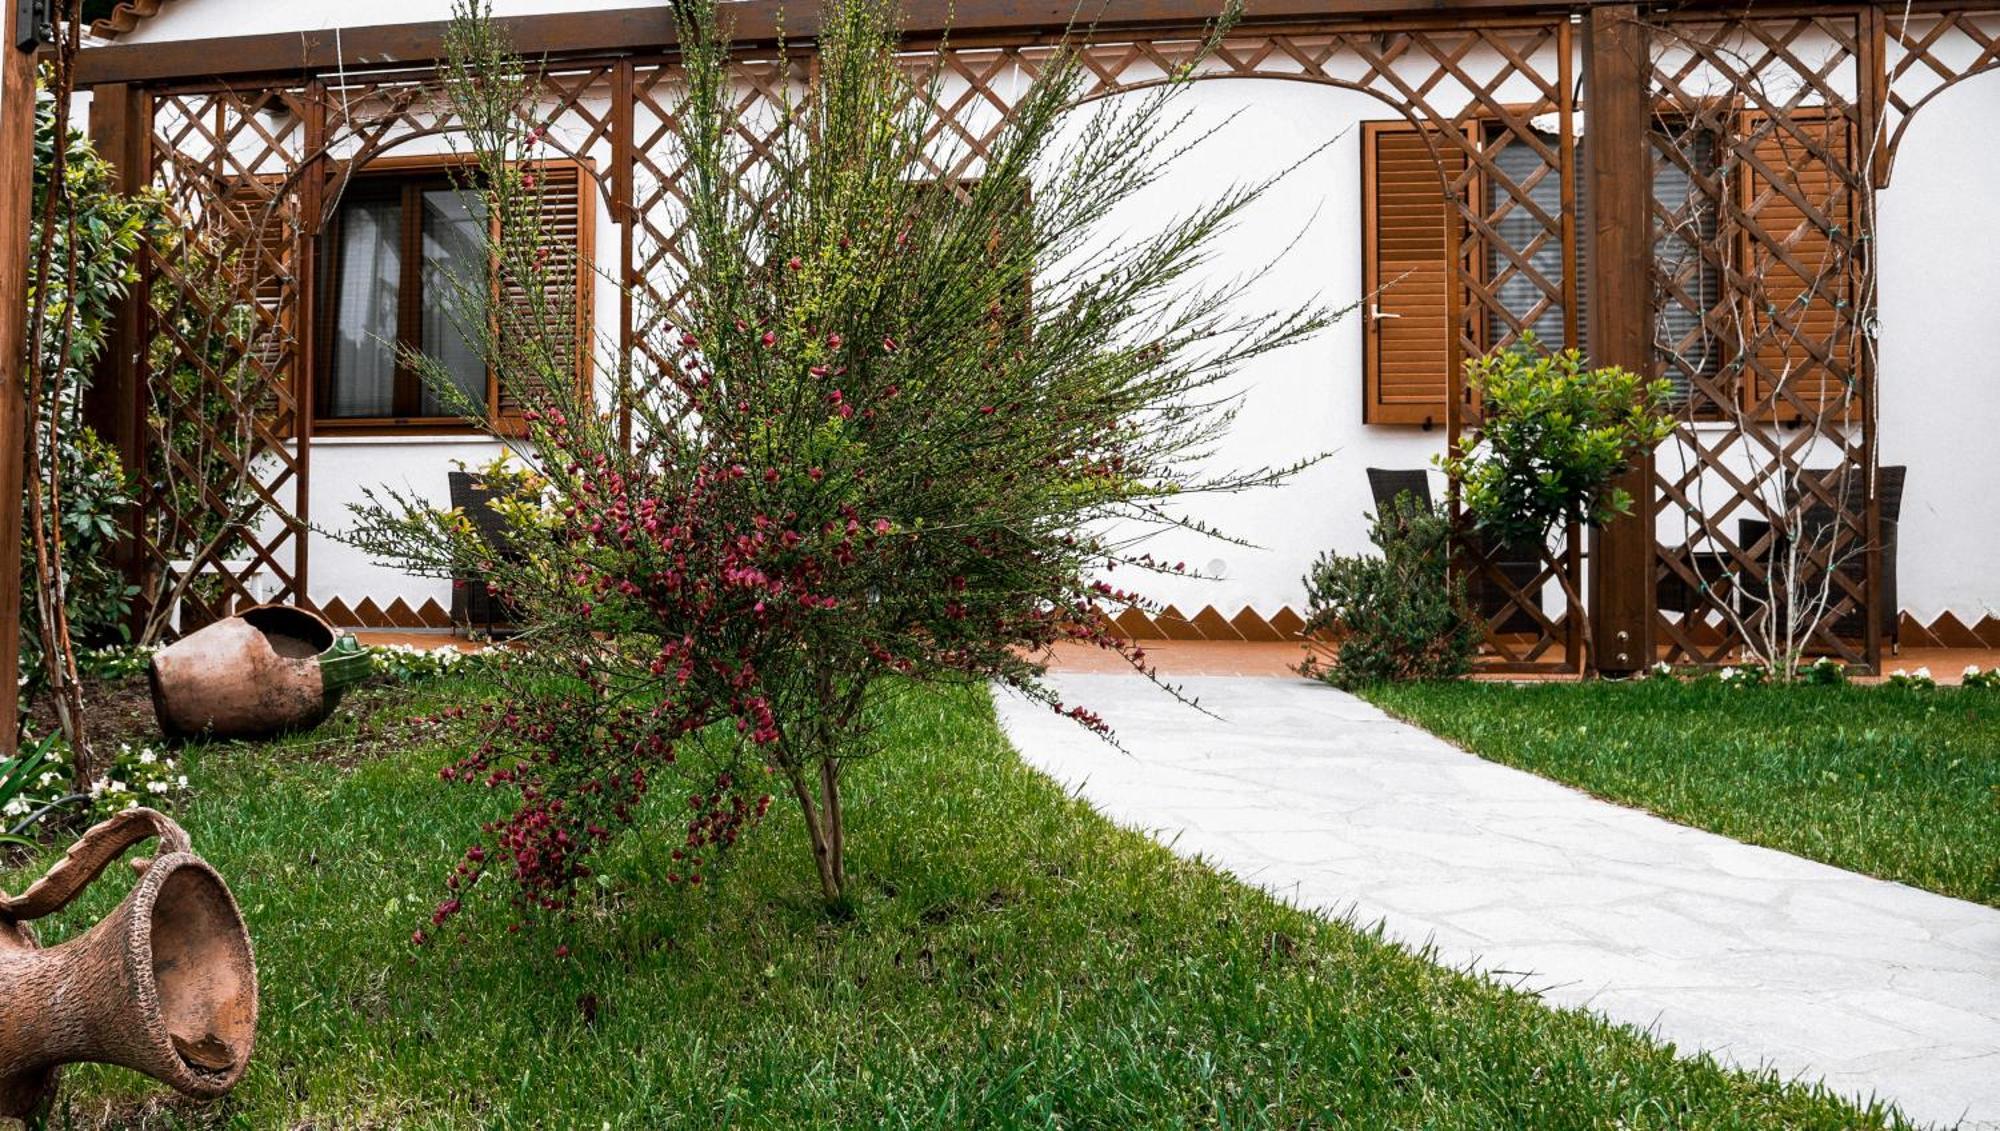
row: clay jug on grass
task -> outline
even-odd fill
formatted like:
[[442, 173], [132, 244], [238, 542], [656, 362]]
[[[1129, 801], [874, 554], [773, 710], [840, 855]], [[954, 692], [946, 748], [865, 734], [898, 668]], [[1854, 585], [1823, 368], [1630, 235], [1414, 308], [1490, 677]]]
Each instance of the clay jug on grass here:
[[346, 687], [368, 674], [368, 657], [352, 636], [338, 633], [318, 615], [292, 606], [272, 605], [255, 608], [218, 621], [157, 652], [149, 672], [156, 717], [166, 737], [253, 738], [316, 726], [332, 713]]
[[[18, 897], [0, 896], [0, 1117], [25, 1118], [45, 1109], [53, 1094], [61, 1065], [96, 1061], [131, 1068], [199, 1099], [221, 1096], [241, 1080], [252, 1053], [258, 1008], [256, 973], [250, 940], [232, 894], [212, 868], [192, 852], [185, 831], [152, 809], [129, 810], [87, 831], [50, 872]], [[133, 862], [142, 876], [120, 906], [96, 926], [60, 946], [40, 950], [28, 922], [59, 912], [130, 846], [158, 836], [159, 856]]]

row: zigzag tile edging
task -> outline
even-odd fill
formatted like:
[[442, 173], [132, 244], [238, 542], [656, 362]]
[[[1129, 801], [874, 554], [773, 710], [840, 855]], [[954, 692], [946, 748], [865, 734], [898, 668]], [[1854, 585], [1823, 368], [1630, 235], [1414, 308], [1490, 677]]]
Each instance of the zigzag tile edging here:
[[[1211, 604], [1190, 615], [1169, 604], [1153, 615], [1130, 607], [1105, 620], [1114, 634], [1127, 639], [1145, 641], [1303, 642], [1304, 617], [1287, 605], [1268, 616], [1247, 605], [1230, 617]], [[395, 598], [385, 606], [366, 596], [352, 605], [337, 597], [320, 606], [319, 611], [336, 627], [379, 629], [447, 629], [453, 626], [448, 610], [432, 598], [413, 608], [404, 598]], [[1901, 617], [1902, 641], [1904, 648], [2000, 649], [2000, 616], [1987, 615], [1969, 627], [1954, 613], [1946, 612], [1927, 625], [1905, 612]]]
[[450, 629], [453, 625], [449, 612], [434, 599], [425, 600], [420, 606], [414, 608], [401, 597], [392, 600], [386, 607], [378, 604], [373, 598], [364, 598], [351, 606], [339, 597], [320, 605], [318, 610], [334, 627], [350, 629]]

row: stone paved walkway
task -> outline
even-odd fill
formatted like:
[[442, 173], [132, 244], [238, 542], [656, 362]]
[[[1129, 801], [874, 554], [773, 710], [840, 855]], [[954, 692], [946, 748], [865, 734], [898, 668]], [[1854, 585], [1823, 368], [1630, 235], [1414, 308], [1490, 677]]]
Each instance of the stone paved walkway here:
[[1013, 696], [998, 695], [1001, 722], [1028, 762], [1075, 789], [1105, 814], [1300, 905], [1346, 915], [1412, 944], [1433, 943], [1445, 963], [1476, 968], [1565, 1006], [1582, 1006], [1744, 1065], [1821, 1079], [1845, 1094], [1884, 1096], [1919, 1121], [2000, 1127], [2000, 910], [1929, 894], [1673, 824], [1472, 756], [1353, 697], [1300, 679], [1194, 678], [1183, 682], [1219, 720], [1187, 709], [1147, 682], [1128, 676], [1066, 673], [1052, 678], [1068, 700], [1104, 714], [1129, 752], [1113, 749], [1070, 722]]

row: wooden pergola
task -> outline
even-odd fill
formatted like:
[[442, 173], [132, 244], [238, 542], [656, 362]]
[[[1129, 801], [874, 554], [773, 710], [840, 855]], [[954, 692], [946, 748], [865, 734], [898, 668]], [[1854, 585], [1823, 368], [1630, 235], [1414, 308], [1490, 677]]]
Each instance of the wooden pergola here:
[[[1476, 559], [1465, 568], [1512, 598], [1489, 625], [1487, 666], [1506, 671], [1569, 670], [1580, 651], [1581, 617], [1544, 610], [1532, 596], [1563, 572], [1588, 581], [1596, 658], [1605, 671], [1637, 671], [1655, 662], [1722, 663], [1743, 641], [1714, 571], [1768, 579], [1771, 545], [1739, 537], [1740, 519], [1782, 517], [1785, 489], [1818, 496], [1840, 516], [1830, 552], [1844, 557], [1824, 624], [1808, 625], [1809, 646], [1866, 667], [1882, 656], [1873, 361], [1865, 332], [1873, 309], [1872, 207], [1908, 118], [1946, 86], [2000, 63], [2000, 10], [1967, 5], [1524, 2], [1520, 0], [1253, 0], [1219, 52], [1199, 55], [1200, 32], [1216, 6], [1194, 0], [1113, 0], [1080, 14], [1048, 0], [917, 0], [906, 7], [913, 48], [946, 41], [950, 100], [933, 111], [971, 163], [1008, 109], [1006, 75], [1030, 73], [1058, 37], [1082, 39], [1098, 97], [1155, 84], [1171, 73], [1318, 83], [1369, 94], [1429, 139], [1448, 216], [1452, 280], [1447, 442], [1460, 446], [1478, 434], [1458, 363], [1559, 311], [1566, 345], [1586, 346], [1594, 361], [1656, 374], [1677, 363], [1660, 314], [1671, 306], [1704, 332], [1738, 337], [1726, 365], [1683, 375], [1697, 397], [1753, 406], [1735, 418], [1682, 429], [1675, 460], [1651, 460], [1628, 478], [1638, 513], [1590, 536], [1572, 535], [1531, 580]], [[91, 133], [130, 186], [162, 189], [183, 224], [243, 253], [235, 308], [257, 314], [238, 348], [269, 380], [255, 419], [255, 521], [244, 548], [292, 600], [306, 600], [311, 381], [315, 239], [352, 173], [409, 138], [450, 131], [434, 97], [445, 25], [430, 23], [88, 48], [78, 60], [78, 83], [93, 90]], [[517, 51], [545, 60], [545, 109], [590, 167], [616, 229], [610, 268], [624, 284], [617, 344], [645, 380], [649, 336], [673, 303], [674, 171], [660, 151], [676, 67], [674, 23], [665, 7], [526, 17], [504, 20]], [[180, 286], [149, 260], [150, 285], [135, 289], [87, 406], [93, 425], [137, 466], [147, 455], [148, 358], [174, 354], [158, 307]], [[731, 4], [746, 99], [769, 99], [810, 56], [813, 5]], [[1656, 173], [1679, 169], [1705, 197], [1720, 227], [1690, 235], [1654, 196]], [[1553, 273], [1495, 233], [1525, 220]], [[1862, 488], [1860, 507], [1830, 494], [1826, 454]], [[1812, 272], [1813, 287], [1773, 301], [1760, 278]], [[1533, 152], [1538, 170], [1525, 178], [1495, 157], [1511, 145]], [[158, 569], [169, 549], [134, 539], [133, 570]], [[1670, 583], [1695, 597], [1664, 611], [1655, 596]], [[1719, 298], [1689, 287], [1690, 272], [1723, 280]], [[1663, 537], [1659, 527], [1690, 515], [1690, 537]], [[1658, 249], [1679, 239], [1687, 254], [1664, 265]], [[246, 595], [240, 580], [225, 580], [222, 604]], [[1503, 303], [1496, 272], [1517, 294]]]

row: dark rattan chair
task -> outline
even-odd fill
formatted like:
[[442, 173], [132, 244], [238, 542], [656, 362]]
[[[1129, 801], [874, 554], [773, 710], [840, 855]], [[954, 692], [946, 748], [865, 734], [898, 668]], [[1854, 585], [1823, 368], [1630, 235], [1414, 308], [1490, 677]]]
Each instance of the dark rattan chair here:
[[[454, 470], [448, 476], [451, 505], [465, 515], [496, 556], [505, 557], [513, 552], [504, 522], [489, 504], [506, 494], [490, 487], [477, 474]], [[460, 576], [453, 579], [451, 621], [463, 632], [482, 632], [490, 636], [504, 635], [516, 627], [504, 600], [494, 597], [484, 577]]]
[[[1907, 469], [1903, 464], [1877, 467], [1876, 484], [1880, 507], [1880, 576], [1881, 598], [1877, 624], [1882, 639], [1893, 652], [1900, 650], [1900, 605], [1898, 587], [1898, 530]], [[1852, 485], [1853, 467], [1805, 470], [1800, 474], [1814, 477], [1826, 486], [1826, 494], [1851, 513], [1850, 521], [1856, 528], [1864, 524], [1866, 500]], [[1799, 515], [1798, 524], [1809, 546], [1826, 546], [1835, 539], [1836, 516], [1835, 507], [1814, 493]], [[1787, 558], [1782, 539], [1772, 538], [1769, 522], [1745, 519], [1739, 523], [1739, 545], [1748, 548], [1767, 542], [1764, 559], [1767, 574], [1779, 571]], [[1867, 560], [1860, 546], [1845, 550], [1837, 569], [1859, 590], [1866, 584]], [[1849, 641], [1865, 638], [1865, 613], [1853, 609], [1837, 618], [1831, 627], [1835, 635]], [[1795, 483], [1787, 492], [1787, 509], [1798, 510], [1809, 494]], [[1746, 590], [1760, 597], [1769, 591], [1764, 583], [1746, 584]]]
[[[1540, 607], [1543, 587], [1533, 584], [1542, 572], [1541, 556], [1534, 547], [1505, 546], [1496, 567], [1509, 585], [1498, 585], [1482, 572], [1475, 572], [1468, 580], [1468, 597], [1474, 606], [1489, 622], [1508, 606], [1510, 598], [1508, 587], [1521, 592], [1520, 602]], [[1378, 515], [1390, 507], [1396, 498], [1405, 493], [1412, 495], [1426, 508], [1433, 506], [1428, 473], [1422, 469], [1391, 469], [1367, 468], [1366, 472]], [[1516, 605], [1494, 630], [1499, 632], [1540, 634], [1543, 628], [1538, 618]]]

